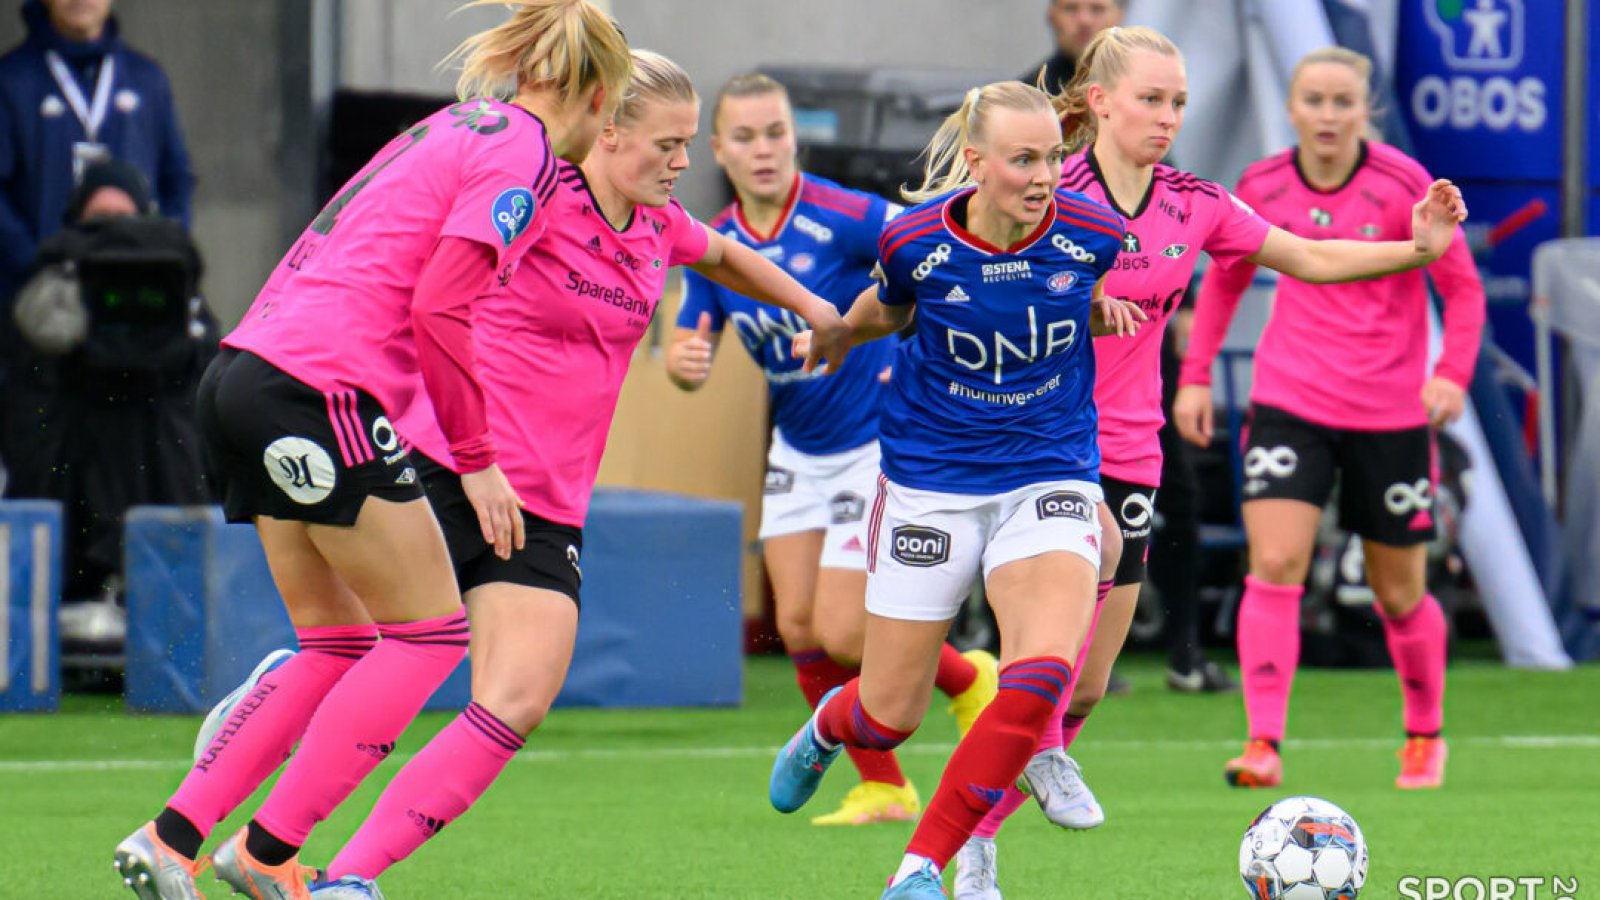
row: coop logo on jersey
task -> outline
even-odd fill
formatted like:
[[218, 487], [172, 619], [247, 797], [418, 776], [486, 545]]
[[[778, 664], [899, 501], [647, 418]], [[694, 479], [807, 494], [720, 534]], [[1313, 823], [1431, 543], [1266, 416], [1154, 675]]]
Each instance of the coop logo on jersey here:
[[797, 274], [806, 274], [814, 270], [816, 262], [814, 256], [808, 253], [798, 253], [790, 259], [788, 264], [790, 269]]
[[921, 281], [925, 279], [932, 273], [934, 269], [948, 260], [952, 251], [951, 245], [947, 243], [940, 243], [913, 269], [912, 278], [916, 281]]
[[981, 270], [984, 283], [1007, 282], [1017, 281], [1030, 279], [1032, 275], [1030, 264], [1027, 260], [1016, 260], [984, 264]]
[[1516, 68], [1523, 60], [1525, 12], [1521, 0], [1424, 0], [1424, 13], [1429, 26], [1439, 38], [1445, 62], [1453, 68], [1468, 71], [1503, 71]]
[[795, 473], [780, 467], [770, 466], [766, 469], [763, 495], [773, 495], [786, 494], [793, 491], [795, 480]]
[[1180, 258], [1186, 253], [1189, 248], [1187, 244], [1176, 243], [1168, 246], [1161, 252], [1162, 256], [1167, 258], [1176, 259]]
[[852, 492], [846, 491], [834, 495], [830, 501], [830, 512], [831, 524], [839, 525], [862, 521], [865, 511], [865, 500], [862, 496]]
[[1308, 215], [1313, 223], [1321, 227], [1329, 227], [1332, 223], [1332, 217], [1330, 212], [1319, 207], [1311, 207], [1308, 211]]
[[816, 241], [823, 244], [831, 243], [834, 233], [831, 229], [801, 214], [796, 214], [792, 220], [793, 224], [798, 231], [811, 237]]
[[1036, 499], [1036, 514], [1039, 519], [1066, 518], [1084, 522], [1094, 521], [1094, 504], [1083, 494], [1072, 491], [1053, 491]]
[[913, 525], [903, 525], [893, 529], [891, 536], [892, 544], [891, 557], [905, 566], [924, 568], [936, 566], [949, 561], [951, 539], [948, 533], [935, 528]]
[[263, 463], [271, 480], [294, 502], [304, 505], [311, 505], [321, 502], [331, 494], [336, 484], [337, 473], [332, 460], [327, 451], [316, 442], [303, 437], [287, 436], [274, 441], [264, 450]]
[[1053, 294], [1065, 294], [1073, 287], [1077, 280], [1077, 274], [1071, 271], [1062, 271], [1051, 275], [1047, 282], [1047, 290]]
[[1519, 130], [1530, 133], [1542, 129], [1549, 119], [1546, 103], [1547, 84], [1534, 76], [1508, 77], [1525, 62], [1527, 41], [1525, 0], [1420, 0], [1428, 27], [1438, 39], [1444, 63], [1453, 73], [1447, 76], [1428, 75], [1418, 79], [1411, 91], [1412, 114], [1423, 128], [1466, 130], [1483, 126], [1493, 131]]
[[527, 188], [510, 188], [500, 193], [493, 203], [491, 211], [493, 224], [505, 246], [509, 247], [527, 228], [531, 221], [534, 208], [534, 196]]
[[1088, 263], [1094, 263], [1097, 259], [1096, 254], [1086, 250], [1064, 235], [1058, 233], [1051, 236], [1051, 242], [1054, 247], [1076, 261]]

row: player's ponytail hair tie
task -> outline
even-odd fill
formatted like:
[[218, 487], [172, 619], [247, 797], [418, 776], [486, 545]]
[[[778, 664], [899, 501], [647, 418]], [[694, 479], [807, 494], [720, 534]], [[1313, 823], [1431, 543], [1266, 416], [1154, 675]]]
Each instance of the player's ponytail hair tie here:
[[981, 99], [982, 91], [982, 87], [972, 87], [966, 94], [964, 100], [964, 104], [969, 110], [975, 107]]

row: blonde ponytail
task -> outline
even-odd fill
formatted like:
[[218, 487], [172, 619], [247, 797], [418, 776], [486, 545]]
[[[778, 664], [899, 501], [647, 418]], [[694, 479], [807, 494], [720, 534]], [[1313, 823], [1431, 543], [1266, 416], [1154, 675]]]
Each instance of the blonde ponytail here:
[[947, 117], [933, 136], [922, 154], [926, 159], [922, 184], [916, 189], [902, 188], [901, 194], [909, 202], [920, 203], [947, 192], [974, 184], [963, 151], [982, 139], [990, 112], [998, 107], [1022, 111], [1053, 110], [1051, 99], [1039, 89], [1013, 80], [971, 89], [958, 109]]
[[462, 8], [499, 4], [514, 9], [510, 18], [500, 25], [467, 38], [445, 59], [445, 65], [459, 59], [463, 66], [456, 86], [459, 98], [490, 97], [509, 101], [525, 83], [543, 85], [555, 90], [563, 105], [572, 103], [598, 82], [610, 98], [620, 98], [628, 85], [632, 64], [626, 41], [616, 23], [586, 0], [473, 0]]

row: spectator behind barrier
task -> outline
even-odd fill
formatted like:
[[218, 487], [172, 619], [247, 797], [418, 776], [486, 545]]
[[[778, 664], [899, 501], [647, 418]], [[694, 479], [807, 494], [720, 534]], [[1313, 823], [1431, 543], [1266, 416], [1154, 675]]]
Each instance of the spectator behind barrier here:
[[0, 58], [0, 313], [0, 356], [7, 355], [17, 337], [11, 328], [10, 301], [30, 271], [41, 241], [60, 229], [70, 196], [89, 163], [115, 158], [132, 164], [153, 183], [161, 214], [188, 224], [193, 179], [168, 80], [156, 62], [122, 43], [109, 0], [27, 0], [20, 9], [29, 34], [23, 43]]
[[19, 293], [9, 318], [19, 337], [15, 351], [4, 360], [7, 400], [0, 423], [0, 452], [10, 469], [6, 497], [54, 499], [63, 503], [66, 515], [62, 627], [70, 650], [101, 652], [120, 646], [123, 628], [119, 608], [123, 511], [138, 504], [199, 504], [209, 500], [192, 412], [193, 395], [201, 373], [216, 349], [216, 322], [197, 293], [201, 260], [186, 230], [178, 221], [158, 216], [145, 175], [129, 163], [115, 160], [90, 165], [66, 204], [68, 226], [42, 243], [31, 277]]
[[1055, 36], [1056, 48], [1052, 55], [1022, 74], [1019, 80], [1031, 85], [1036, 84], [1043, 69], [1045, 91], [1054, 94], [1062, 92], [1075, 73], [1078, 59], [1091, 39], [1102, 30], [1119, 25], [1125, 12], [1126, 0], [1050, 0], [1046, 20]]

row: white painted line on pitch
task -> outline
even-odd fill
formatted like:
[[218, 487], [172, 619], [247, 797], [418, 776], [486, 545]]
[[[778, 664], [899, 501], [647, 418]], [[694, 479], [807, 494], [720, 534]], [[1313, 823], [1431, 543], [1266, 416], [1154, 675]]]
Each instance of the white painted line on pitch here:
[[[595, 748], [571, 750], [536, 750], [520, 752], [513, 761], [521, 763], [554, 763], [596, 760], [702, 759], [770, 758], [777, 752], [778, 746]], [[77, 772], [175, 770], [187, 768], [192, 763], [181, 758], [157, 759], [49, 760], [0, 760], [0, 774], [68, 773]], [[1450, 737], [1451, 745], [1523, 750], [1600, 748], [1600, 735], [1523, 735]], [[1153, 751], [1217, 751], [1237, 748], [1239, 740], [1090, 740], [1086, 746], [1116, 750]], [[1396, 738], [1347, 738], [1339, 739], [1296, 739], [1287, 743], [1290, 751], [1313, 750], [1392, 749], [1396, 744]], [[942, 756], [953, 752], [954, 743], [922, 742], [899, 747], [898, 754], [917, 756]], [[396, 761], [407, 761], [413, 753], [393, 754]]]

